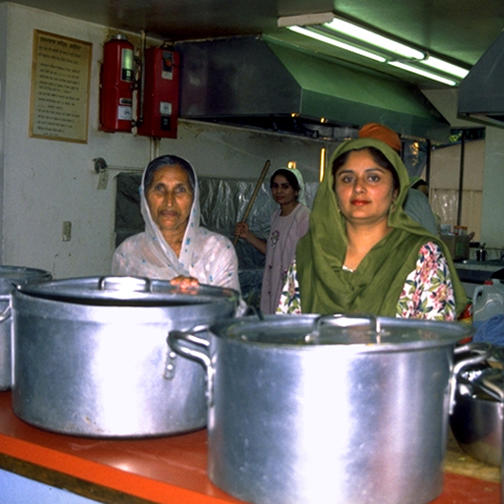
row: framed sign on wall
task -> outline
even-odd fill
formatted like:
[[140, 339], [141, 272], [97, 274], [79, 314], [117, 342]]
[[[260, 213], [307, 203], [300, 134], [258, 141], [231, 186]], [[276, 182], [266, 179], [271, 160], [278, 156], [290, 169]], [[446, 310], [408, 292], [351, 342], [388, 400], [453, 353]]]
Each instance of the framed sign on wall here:
[[33, 46], [30, 114], [29, 133], [31, 137], [85, 143], [87, 142], [89, 97], [90, 75], [92, 48], [92, 43], [34, 29]]

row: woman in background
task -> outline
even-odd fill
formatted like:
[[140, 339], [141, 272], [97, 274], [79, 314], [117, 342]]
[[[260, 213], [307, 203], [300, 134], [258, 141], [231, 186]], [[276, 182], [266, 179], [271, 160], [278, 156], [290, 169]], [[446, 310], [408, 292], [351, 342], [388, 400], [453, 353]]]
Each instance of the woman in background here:
[[196, 172], [186, 160], [174, 155], [163, 155], [151, 161], [143, 173], [140, 189], [141, 212], [145, 223], [145, 231], [128, 238], [120, 244], [114, 253], [112, 263], [112, 273], [120, 275], [134, 275], [169, 280], [183, 287], [196, 286], [200, 283], [231, 288], [240, 291], [238, 276], [238, 262], [234, 247], [228, 238], [200, 226], [199, 190]]
[[402, 208], [409, 186], [407, 171], [397, 152], [383, 141], [370, 138], [361, 138], [345, 142], [337, 148], [331, 159], [330, 169], [318, 189], [311, 212], [309, 233], [298, 243], [295, 261], [290, 268], [280, 301], [278, 313], [366, 313], [382, 316], [439, 320], [454, 320], [466, 305], [466, 295], [458, 277], [448, 250], [442, 241], [408, 216]]
[[266, 256], [261, 290], [260, 309], [263, 313], [270, 314], [274, 313], [278, 305], [282, 288], [288, 268], [294, 258], [297, 242], [308, 230], [310, 211], [306, 205], [304, 183], [300, 170], [294, 169], [278, 169], [273, 174], [270, 180], [270, 186], [273, 199], [279, 204], [279, 208], [274, 212], [271, 218], [270, 232], [267, 240], [263, 240], [251, 232], [246, 222], [241, 222], [236, 225], [235, 235], [246, 240]]

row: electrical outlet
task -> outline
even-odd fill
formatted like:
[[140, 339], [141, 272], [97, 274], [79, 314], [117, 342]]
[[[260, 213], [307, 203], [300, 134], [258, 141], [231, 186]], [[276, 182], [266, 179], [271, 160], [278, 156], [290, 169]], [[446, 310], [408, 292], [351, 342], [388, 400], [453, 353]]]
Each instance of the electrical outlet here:
[[62, 241], [70, 241], [71, 239], [72, 224], [71, 221], [65, 221], [63, 222], [62, 233]]

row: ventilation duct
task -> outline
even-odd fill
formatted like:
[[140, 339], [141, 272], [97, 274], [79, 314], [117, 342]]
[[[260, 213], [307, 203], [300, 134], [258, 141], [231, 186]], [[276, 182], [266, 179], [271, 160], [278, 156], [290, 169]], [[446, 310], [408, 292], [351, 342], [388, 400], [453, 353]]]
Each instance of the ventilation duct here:
[[459, 117], [481, 123], [504, 128], [504, 32], [501, 32], [496, 41], [490, 46], [473, 67], [469, 73], [459, 85], [458, 100], [458, 113]]
[[184, 118], [229, 123], [301, 133], [310, 136], [330, 136], [332, 131], [340, 131], [347, 127], [357, 128], [368, 122], [379, 122], [404, 135], [446, 142], [450, 132], [449, 124], [416, 87], [378, 73], [339, 63], [256, 37], [239, 37], [200, 41], [182, 42], [175, 45], [182, 55], [182, 84], [180, 116]]

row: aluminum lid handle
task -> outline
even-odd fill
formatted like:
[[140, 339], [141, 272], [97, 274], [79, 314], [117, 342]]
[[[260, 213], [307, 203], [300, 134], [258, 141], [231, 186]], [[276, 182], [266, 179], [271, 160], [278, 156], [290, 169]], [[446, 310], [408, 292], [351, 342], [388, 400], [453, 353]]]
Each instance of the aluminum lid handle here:
[[151, 282], [150, 278], [129, 276], [104, 276], [99, 279], [98, 288], [101, 291], [113, 291], [149, 293], [151, 292]]

